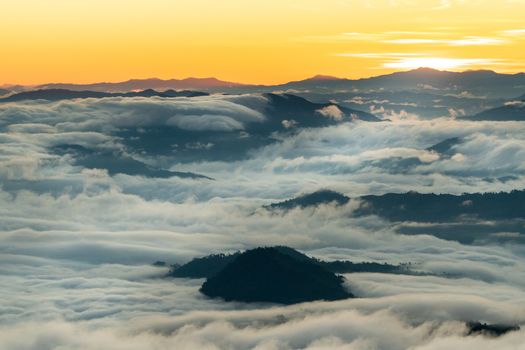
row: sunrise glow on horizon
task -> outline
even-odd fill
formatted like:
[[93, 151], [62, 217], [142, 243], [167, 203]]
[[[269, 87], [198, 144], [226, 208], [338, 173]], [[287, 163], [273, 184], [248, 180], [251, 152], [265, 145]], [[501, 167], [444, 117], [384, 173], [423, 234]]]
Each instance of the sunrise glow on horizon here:
[[15, 2], [3, 2], [0, 6], [0, 31], [4, 33], [0, 58], [0, 84], [39, 84], [53, 82], [69, 82], [82, 83], [156, 77], [160, 78], [215, 77], [224, 80], [244, 83], [271, 84], [302, 79], [319, 74], [350, 78], [366, 77], [422, 67], [456, 71], [472, 69], [489, 69], [504, 73], [517, 73], [525, 70], [525, 0], [488, 1], [442, 0], [293, 0], [289, 1], [191, 0], [168, 1], [162, 0], [141, 1], [137, 0], [56, 0], [50, 1], [24, 0]]

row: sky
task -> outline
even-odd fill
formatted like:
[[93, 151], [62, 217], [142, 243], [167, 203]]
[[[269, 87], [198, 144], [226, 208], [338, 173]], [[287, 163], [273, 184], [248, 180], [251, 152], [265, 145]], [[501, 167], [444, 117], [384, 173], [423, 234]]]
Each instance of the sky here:
[[120, 81], [132, 78], [176, 78], [213, 76], [224, 80], [247, 83], [272, 84], [301, 79], [318, 74], [355, 78], [371, 76], [423, 66], [444, 70], [491, 69], [499, 72], [512, 73], [525, 70], [525, 0], [220, 0], [20, 0], [0, 2], [1, 51], [0, 56], [0, 84], [37, 84], [53, 82], [75, 82]]

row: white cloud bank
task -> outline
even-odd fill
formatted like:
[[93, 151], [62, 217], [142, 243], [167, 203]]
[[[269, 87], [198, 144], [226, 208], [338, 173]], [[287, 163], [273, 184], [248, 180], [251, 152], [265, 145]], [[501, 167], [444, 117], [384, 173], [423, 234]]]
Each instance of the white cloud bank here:
[[[105, 170], [89, 170], [75, 165], [71, 155], [53, 153], [53, 146], [70, 143], [99, 151], [130, 152], [110, 131], [129, 126], [176, 125], [185, 130], [235, 132], [235, 138], [247, 123], [262, 121], [265, 99], [259, 96], [211, 96], [190, 101], [186, 99], [112, 99], [0, 105], [0, 349], [32, 349], [292, 349], [296, 348], [319, 349], [523, 349], [525, 334], [522, 330], [493, 340], [482, 336], [465, 337], [464, 321], [521, 324], [525, 323], [525, 250], [521, 244], [468, 246], [427, 235], [409, 236], [398, 234], [396, 226], [377, 217], [351, 218], [358, 204], [355, 200], [340, 208], [332, 205], [293, 210], [285, 215], [272, 215], [260, 209], [261, 205], [324, 188], [336, 189], [354, 197], [361, 194], [409, 191], [452, 193], [508, 190], [525, 187], [525, 123], [516, 122], [470, 122], [446, 119], [423, 121], [415, 118], [399, 118], [392, 122], [342, 124], [332, 127], [304, 130], [295, 124], [291, 134], [273, 135], [275, 142], [250, 152], [246, 159], [231, 161], [196, 161], [181, 163], [174, 157], [142, 158], [174, 169], [209, 174], [215, 181], [175, 178], [159, 179], [125, 175], [110, 176]], [[289, 245], [326, 259], [348, 259], [356, 261], [413, 262], [420, 270], [438, 274], [449, 273], [458, 278], [372, 274], [347, 275], [347, 286], [361, 298], [331, 303], [322, 302], [282, 307], [228, 303], [206, 299], [197, 292], [201, 281], [163, 279], [166, 269], [148, 266], [157, 259], [180, 264], [198, 255], [276, 244]], [[462, 140], [443, 155], [427, 148], [454, 136]], [[324, 111], [337, 119], [337, 110]]]

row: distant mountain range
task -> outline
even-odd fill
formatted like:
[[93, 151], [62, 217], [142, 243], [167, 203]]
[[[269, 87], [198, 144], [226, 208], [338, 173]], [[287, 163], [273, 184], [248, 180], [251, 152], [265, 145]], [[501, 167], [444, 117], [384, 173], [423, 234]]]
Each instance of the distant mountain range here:
[[184, 90], [178, 91], [172, 90], [168, 90], [160, 92], [150, 89], [135, 92], [115, 93], [110, 92], [90, 91], [86, 90], [82, 91], [62, 89], [39, 89], [37, 90], [26, 91], [12, 94], [6, 97], [0, 98], [0, 103], [4, 102], [15, 102], [29, 100], [41, 100], [54, 101], [74, 99], [91, 98], [118, 97], [187, 97], [206, 96], [208, 93], [196, 91]]
[[219, 89], [237, 87], [243, 86], [243, 84], [236, 83], [219, 80], [215, 78], [200, 78], [170, 79], [166, 80], [155, 78], [148, 79], [134, 79], [122, 82], [105, 82], [89, 84], [50, 83], [36, 86], [35, 89], [56, 89], [79, 90], [84, 90], [108, 92], [127, 92], [137, 90], [155, 89], [157, 90], [176, 89], [174, 90], [187, 89], [205, 90], [214, 89]]
[[455, 72], [441, 71], [428, 68], [421, 68], [413, 70], [354, 80], [350, 79], [340, 79], [332, 77], [316, 76], [312, 78], [288, 83], [276, 86], [282, 89], [295, 89], [332, 90], [349, 90], [356, 89], [365, 91], [370, 90], [404, 91], [409, 90], [427, 90], [442, 94], [467, 91], [473, 94], [484, 95], [491, 97], [506, 97], [515, 96], [525, 91], [525, 73], [511, 74], [502, 74], [486, 70]]
[[319, 75], [303, 80], [273, 85], [258, 85], [244, 84], [224, 81], [213, 78], [161, 79], [134, 79], [122, 82], [107, 82], [88, 84], [52, 83], [25, 88], [28, 90], [41, 89], [50, 89], [85, 90], [103, 92], [127, 92], [139, 90], [153, 89], [160, 90], [173, 89], [178, 90], [182, 89], [208, 91], [237, 92], [268, 92], [292, 90], [325, 93], [340, 90], [350, 91], [359, 90], [364, 92], [374, 90], [400, 91], [411, 90], [425, 90], [440, 94], [468, 92], [477, 95], [489, 97], [509, 98], [523, 94], [525, 90], [525, 73], [511, 74], [502, 74], [487, 70], [456, 72], [441, 71], [428, 68], [420, 68], [414, 70], [360, 79], [348, 79]]

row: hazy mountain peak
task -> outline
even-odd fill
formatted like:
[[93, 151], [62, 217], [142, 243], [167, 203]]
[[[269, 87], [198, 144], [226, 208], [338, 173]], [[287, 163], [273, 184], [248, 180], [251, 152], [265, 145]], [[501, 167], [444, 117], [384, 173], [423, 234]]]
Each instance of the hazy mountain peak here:
[[318, 74], [305, 80], [315, 81], [319, 81], [334, 80], [341, 80], [343, 79], [338, 77], [327, 75]]
[[446, 72], [446, 71], [428, 67], [420, 67], [416, 69], [414, 69], [408, 72], [416, 72], [433, 73], [439, 73]]

